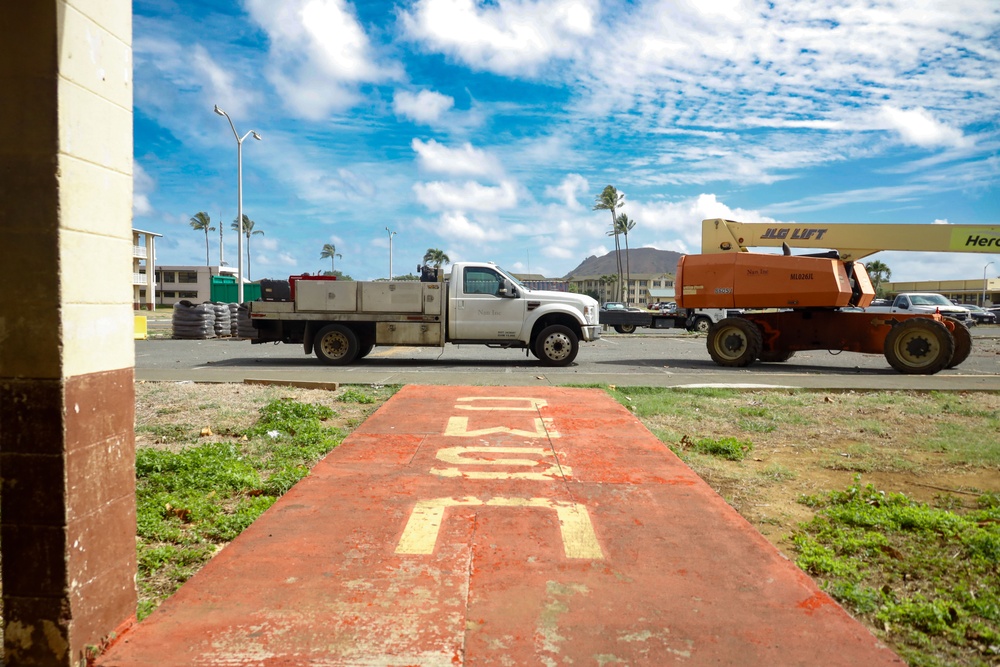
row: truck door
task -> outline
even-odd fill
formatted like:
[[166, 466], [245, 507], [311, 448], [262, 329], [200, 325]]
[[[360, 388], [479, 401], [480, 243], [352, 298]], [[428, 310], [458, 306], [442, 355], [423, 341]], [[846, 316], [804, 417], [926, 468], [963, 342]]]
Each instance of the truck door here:
[[461, 340], [515, 340], [519, 338], [525, 315], [525, 301], [520, 293], [515, 296], [505, 295], [501, 293], [505, 280], [502, 274], [489, 267], [465, 267], [458, 287], [460, 291], [455, 301], [454, 334], [453, 338]]

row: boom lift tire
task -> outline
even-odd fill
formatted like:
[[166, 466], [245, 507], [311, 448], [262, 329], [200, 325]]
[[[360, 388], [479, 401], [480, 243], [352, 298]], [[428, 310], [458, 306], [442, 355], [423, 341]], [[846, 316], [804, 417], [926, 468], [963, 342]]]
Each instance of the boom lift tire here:
[[577, 337], [571, 329], [563, 325], [549, 325], [540, 332], [534, 342], [534, 352], [542, 364], [548, 366], [568, 366], [575, 358], [579, 350], [579, 342]]
[[972, 348], [972, 337], [967, 327], [959, 320], [952, 318], [944, 318], [947, 320], [954, 323], [954, 330], [951, 332], [955, 342], [955, 352], [950, 362], [947, 366], [948, 369], [957, 367], [967, 359], [971, 352]]
[[927, 318], [912, 318], [891, 328], [884, 341], [884, 355], [891, 366], [899, 372], [907, 374], [935, 374], [948, 366], [955, 355], [956, 344], [954, 338], [943, 323]]
[[359, 344], [357, 336], [349, 327], [339, 324], [329, 324], [321, 329], [316, 335], [314, 342], [315, 354], [320, 361], [328, 365], [343, 365], [350, 364], [358, 357], [359, 349]]
[[712, 359], [720, 366], [733, 367], [744, 367], [749, 365], [760, 356], [763, 345], [763, 340], [760, 328], [750, 320], [738, 317], [724, 318], [709, 329], [707, 341], [707, 348]]
[[775, 363], [787, 361], [794, 356], [795, 351], [787, 350], [776, 350], [768, 352], [760, 352], [759, 361], [764, 362], [773, 362]]
[[613, 327], [616, 332], [620, 334], [630, 334], [635, 332], [637, 327], [633, 324], [622, 324], [620, 325], [614, 325]]

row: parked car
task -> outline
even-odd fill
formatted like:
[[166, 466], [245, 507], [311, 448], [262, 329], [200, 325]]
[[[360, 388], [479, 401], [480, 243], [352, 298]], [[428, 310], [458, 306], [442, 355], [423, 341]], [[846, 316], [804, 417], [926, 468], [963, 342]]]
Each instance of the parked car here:
[[974, 304], [959, 304], [964, 308], [968, 309], [970, 312], [970, 317], [978, 324], [997, 324], [997, 314]]

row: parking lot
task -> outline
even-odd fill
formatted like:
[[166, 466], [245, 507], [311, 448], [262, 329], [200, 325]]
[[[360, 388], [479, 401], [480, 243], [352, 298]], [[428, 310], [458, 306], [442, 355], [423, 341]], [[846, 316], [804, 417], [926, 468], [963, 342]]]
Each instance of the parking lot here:
[[523, 350], [487, 348], [483, 346], [405, 347], [377, 347], [366, 359], [347, 367], [324, 366], [296, 345], [274, 344], [252, 345], [249, 341], [236, 339], [176, 340], [164, 337], [169, 334], [151, 325], [152, 339], [136, 341], [136, 379], [209, 382], [242, 381], [247, 378], [289, 379], [366, 384], [574, 385], [595, 384], [625, 384], [655, 386], [689, 386], [694, 384], [787, 386], [839, 389], [1000, 390], [1000, 326], [973, 327], [973, 352], [961, 366], [931, 376], [899, 374], [879, 355], [829, 351], [800, 352], [785, 363], [757, 363], [747, 368], [722, 368], [710, 360], [704, 336], [673, 330], [642, 330], [629, 336], [606, 331], [599, 342], [583, 344], [575, 362], [567, 367], [545, 367]]

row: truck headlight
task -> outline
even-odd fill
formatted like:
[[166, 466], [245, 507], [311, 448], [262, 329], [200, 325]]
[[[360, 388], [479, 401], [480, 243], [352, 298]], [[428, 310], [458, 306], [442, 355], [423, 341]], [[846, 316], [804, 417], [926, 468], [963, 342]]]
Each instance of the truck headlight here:
[[584, 309], [584, 314], [586, 321], [590, 324], [597, 324], [597, 311], [596, 307], [587, 305]]

